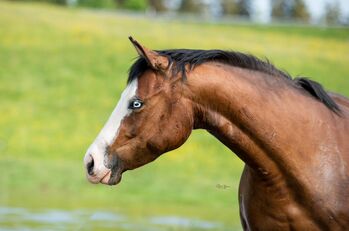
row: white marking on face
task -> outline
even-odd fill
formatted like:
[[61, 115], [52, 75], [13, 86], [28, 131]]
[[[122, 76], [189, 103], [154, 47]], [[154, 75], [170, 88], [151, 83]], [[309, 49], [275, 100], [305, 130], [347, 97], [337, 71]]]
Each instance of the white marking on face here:
[[112, 143], [116, 138], [121, 122], [125, 117], [131, 113], [131, 111], [128, 107], [129, 102], [134, 96], [135, 98], [137, 87], [137, 80], [133, 80], [126, 88], [123, 92], [119, 101], [116, 107], [113, 111], [111, 115], [103, 128], [99, 134], [96, 139], [98, 142], [102, 142], [107, 145], [111, 145]]
[[91, 155], [94, 161], [94, 171], [96, 176], [103, 177], [106, 173], [108, 169], [104, 165], [104, 159], [106, 148], [114, 142], [118, 135], [120, 125], [123, 119], [131, 113], [132, 110], [128, 109], [129, 100], [136, 96], [138, 81], [137, 79], [134, 79], [124, 90], [118, 103], [108, 120], [100, 132], [95, 140], [88, 149], [84, 158], [85, 167], [90, 160], [91, 162]]

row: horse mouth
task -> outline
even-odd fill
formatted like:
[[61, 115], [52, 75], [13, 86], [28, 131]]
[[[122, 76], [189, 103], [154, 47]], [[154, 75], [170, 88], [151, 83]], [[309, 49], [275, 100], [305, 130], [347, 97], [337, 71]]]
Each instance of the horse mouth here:
[[121, 180], [122, 176], [122, 173], [118, 171], [116, 172], [115, 172], [112, 170], [108, 171], [104, 176], [105, 177], [102, 177], [99, 183], [105, 184], [108, 185], [114, 185], [118, 184]]
[[109, 185], [114, 185], [118, 184], [121, 180], [122, 176], [122, 171], [115, 171], [115, 173], [112, 169], [108, 169], [105, 173], [101, 172], [103, 173], [95, 174], [91, 175], [87, 173], [87, 180], [94, 184], [98, 184], [99, 183]]
[[99, 182], [103, 184], [108, 184], [111, 174], [111, 170], [109, 170], [100, 180]]

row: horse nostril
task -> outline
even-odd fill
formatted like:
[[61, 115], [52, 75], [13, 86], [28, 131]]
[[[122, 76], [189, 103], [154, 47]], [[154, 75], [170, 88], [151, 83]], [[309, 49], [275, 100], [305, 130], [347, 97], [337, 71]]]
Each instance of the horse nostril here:
[[87, 166], [87, 171], [89, 175], [93, 175], [94, 164], [94, 160], [92, 156], [91, 155], [91, 160], [92, 161], [88, 162], [86, 168]]

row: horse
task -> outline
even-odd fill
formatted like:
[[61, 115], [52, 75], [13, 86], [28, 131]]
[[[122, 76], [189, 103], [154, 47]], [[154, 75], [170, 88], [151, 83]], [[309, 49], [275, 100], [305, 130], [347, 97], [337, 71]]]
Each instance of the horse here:
[[162, 154], [180, 147], [190, 135], [193, 129], [205, 129], [238, 156], [245, 164], [239, 187], [239, 203], [241, 223], [244, 230], [348, 230], [349, 223], [349, 99], [337, 94], [326, 92], [320, 84], [305, 77], [293, 78], [284, 71], [279, 70], [267, 60], [262, 60], [254, 56], [235, 51], [178, 49], [164, 50], [150, 50], [129, 36], [139, 56], [130, 69], [126, 87], [115, 109], [95, 140], [88, 149], [84, 158], [87, 178], [90, 182], [114, 185], [120, 182], [123, 172], [137, 168], [153, 161]]

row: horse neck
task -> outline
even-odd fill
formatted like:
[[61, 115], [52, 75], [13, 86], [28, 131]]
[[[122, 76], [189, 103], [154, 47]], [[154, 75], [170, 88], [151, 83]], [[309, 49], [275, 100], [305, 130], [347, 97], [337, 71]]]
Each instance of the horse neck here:
[[[290, 86], [289, 80], [254, 71], [234, 67], [218, 63], [209, 63], [198, 67], [188, 75], [189, 96], [193, 102], [195, 114], [195, 128], [206, 129], [240, 157], [247, 165], [256, 170], [262, 175], [272, 175], [280, 172], [296, 171], [300, 166], [292, 166], [292, 163], [300, 163], [305, 154], [295, 148], [300, 146], [303, 150], [312, 151], [315, 143], [310, 140], [310, 135], [316, 129], [314, 121], [321, 121], [315, 111], [313, 102], [309, 102], [311, 99]], [[306, 139], [310, 144], [303, 144]], [[290, 135], [291, 130], [294, 135]]]

